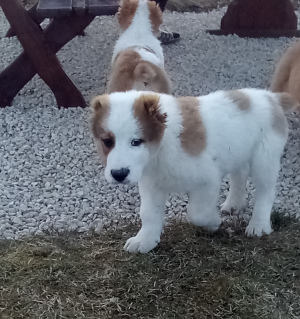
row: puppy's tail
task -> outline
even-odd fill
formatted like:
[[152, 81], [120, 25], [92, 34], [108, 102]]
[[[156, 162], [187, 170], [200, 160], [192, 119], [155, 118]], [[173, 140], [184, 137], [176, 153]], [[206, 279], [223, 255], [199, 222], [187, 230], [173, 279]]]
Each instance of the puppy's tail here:
[[154, 69], [149, 63], [145, 62], [140, 62], [136, 67], [134, 71], [134, 77], [136, 81], [140, 81], [145, 83], [146, 86], [153, 81], [153, 80], [157, 74], [157, 73]]
[[140, 90], [148, 90], [161, 93], [170, 94], [171, 92], [171, 83], [169, 78], [165, 70], [160, 68], [157, 66], [147, 61], [143, 61], [138, 64], [134, 70], [134, 79], [136, 84], [137, 82]]
[[300, 105], [297, 99], [292, 95], [288, 93], [284, 92], [282, 93], [275, 93], [278, 99], [279, 103], [281, 107], [285, 113], [291, 112], [296, 110], [300, 110]]

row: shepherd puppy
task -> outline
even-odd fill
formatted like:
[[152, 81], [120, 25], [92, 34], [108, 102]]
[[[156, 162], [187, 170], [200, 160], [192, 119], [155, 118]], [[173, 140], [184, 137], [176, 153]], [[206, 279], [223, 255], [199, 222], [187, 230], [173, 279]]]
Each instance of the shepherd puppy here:
[[[276, 68], [271, 84], [271, 90], [274, 92], [287, 92], [293, 95], [297, 98], [298, 102], [300, 102], [300, 41], [298, 41], [287, 50], [282, 57], [279, 62]], [[300, 111], [300, 108], [297, 109]]]
[[170, 94], [171, 88], [170, 81], [168, 76], [164, 69], [164, 60], [163, 51], [157, 36], [162, 20], [162, 13], [159, 7], [155, 2], [144, 0], [122, 0], [120, 8], [117, 14], [118, 21], [122, 32], [115, 46], [112, 59], [112, 69], [108, 85], [108, 93], [117, 92], [124, 92], [131, 89], [151, 91]]
[[95, 142], [105, 166], [105, 178], [110, 183], [138, 183], [141, 200], [140, 214], [143, 226], [136, 236], [128, 239], [125, 247], [126, 251], [146, 253], [155, 247], [159, 242], [164, 223], [164, 206], [169, 193], [188, 193], [190, 202], [188, 208], [188, 219], [196, 225], [203, 226], [213, 231], [219, 227], [221, 220], [217, 207], [217, 203], [222, 179], [226, 174], [230, 174], [230, 192], [222, 207], [223, 211], [240, 210], [245, 206], [247, 176], [252, 177], [256, 190], [252, 217], [246, 229], [246, 234], [250, 236], [268, 234], [272, 233], [270, 216], [275, 194], [275, 186], [280, 166], [280, 158], [288, 137], [288, 125], [284, 112], [292, 110], [299, 105], [288, 93], [276, 94], [264, 90], [243, 89], [234, 91], [220, 91], [199, 97], [182, 97], [178, 98], [168, 95], [135, 91], [98, 96], [91, 103], [93, 110], [92, 127]]

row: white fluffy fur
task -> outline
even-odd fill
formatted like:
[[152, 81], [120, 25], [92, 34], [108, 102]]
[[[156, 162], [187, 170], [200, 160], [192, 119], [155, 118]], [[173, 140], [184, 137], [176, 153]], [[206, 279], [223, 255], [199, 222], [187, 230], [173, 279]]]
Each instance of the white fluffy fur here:
[[[113, 63], [118, 53], [119, 53], [130, 47], [139, 47], [140, 49], [136, 50], [141, 56], [143, 60], [148, 61], [155, 64], [161, 68], [165, 67], [164, 66], [164, 60], [163, 51], [160, 42], [157, 38], [155, 34], [153, 34], [152, 27], [149, 19], [145, 19], [145, 16], [149, 16], [149, 11], [148, 6], [146, 0], [140, 0], [137, 10], [131, 24], [120, 36], [115, 45], [112, 59], [112, 63]], [[154, 51], [154, 53], [152, 53], [142, 48], [148, 48]]]
[[105, 176], [109, 183], [116, 183], [111, 174], [112, 169], [130, 168], [130, 172], [124, 182], [138, 183], [141, 197], [140, 215], [142, 220], [142, 227], [136, 236], [129, 239], [124, 248], [130, 252], [146, 253], [155, 247], [160, 240], [160, 236], [163, 229], [165, 201], [171, 192], [189, 193], [188, 219], [195, 224], [213, 230], [219, 227], [221, 220], [217, 207], [220, 187], [222, 179], [225, 175], [230, 174], [230, 192], [221, 209], [229, 211], [233, 208], [239, 210], [244, 207], [246, 196], [246, 183], [248, 176], [251, 176], [256, 189], [254, 200], [253, 215], [246, 229], [246, 234], [260, 236], [271, 233], [270, 215], [275, 195], [275, 186], [280, 166], [280, 158], [286, 142], [288, 133], [288, 126], [284, 114], [280, 121], [284, 132], [279, 132], [274, 128], [273, 119], [274, 106], [270, 102], [269, 95], [278, 103], [277, 107], [283, 112], [279, 104], [279, 95], [263, 90], [245, 89], [241, 90], [250, 98], [250, 107], [246, 110], [242, 110], [222, 91], [199, 97], [200, 105], [199, 110], [206, 132], [206, 146], [198, 156], [192, 156], [183, 150], [179, 137], [182, 127], [182, 118], [176, 97], [160, 94], [160, 111], [167, 114], [166, 129], [159, 145], [142, 144], [138, 147], [131, 146], [131, 141], [142, 136], [141, 125], [133, 115], [133, 102], [142, 94], [153, 94], [148, 92], [131, 91], [123, 93], [114, 93], [109, 96], [110, 104], [110, 113], [105, 124], [106, 129], [115, 135], [116, 145], [108, 155]]

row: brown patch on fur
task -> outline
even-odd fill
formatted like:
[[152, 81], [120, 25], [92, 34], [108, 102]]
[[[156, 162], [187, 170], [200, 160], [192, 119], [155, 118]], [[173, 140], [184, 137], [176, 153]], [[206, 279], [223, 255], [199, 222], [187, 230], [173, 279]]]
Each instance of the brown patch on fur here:
[[[115, 137], [113, 133], [106, 130], [103, 124], [106, 118], [108, 117], [110, 108], [109, 95], [101, 95], [103, 96], [98, 96], [94, 98], [91, 102], [91, 106], [93, 113], [91, 120], [91, 127], [95, 142], [98, 153], [103, 164], [106, 165], [107, 159], [108, 154], [113, 148], [115, 144]], [[103, 140], [111, 140], [111, 146], [107, 147], [104, 143]]]
[[200, 116], [199, 109], [199, 100], [195, 97], [179, 97], [178, 101], [182, 116], [182, 124], [183, 128], [180, 134], [181, 145], [185, 151], [191, 155], [195, 156], [200, 154], [204, 149], [206, 145], [206, 131], [202, 120]]
[[136, 66], [140, 63], [141, 59], [140, 55], [136, 52], [132, 50], [125, 50], [117, 55], [115, 60], [112, 66], [112, 70], [108, 84], [108, 93], [117, 92], [124, 92], [132, 89], [134, 80], [133, 74]]
[[[274, 76], [273, 76], [270, 89], [274, 92], [285, 92], [293, 94], [300, 104], [300, 41], [298, 41], [285, 52], [279, 62], [275, 70]], [[298, 106], [298, 110], [300, 111], [300, 106]]]
[[135, 50], [129, 49], [122, 52], [117, 55], [112, 67], [112, 70], [108, 84], [108, 93], [117, 92], [124, 92], [132, 89], [153, 91], [154, 92], [170, 94], [171, 90], [170, 80], [166, 72], [158, 66], [147, 61], [142, 60], [139, 54]]
[[159, 28], [163, 21], [162, 16], [162, 12], [158, 4], [157, 4], [153, 1], [148, 1], [148, 7], [150, 15], [150, 20], [152, 28], [152, 30], [156, 35], [159, 31]]
[[279, 104], [280, 101], [278, 101], [274, 98], [268, 95], [267, 97], [272, 107], [272, 113], [273, 117], [272, 126], [274, 130], [275, 131], [279, 134], [285, 136], [287, 133], [288, 126], [286, 118], [284, 113], [283, 110]]
[[240, 109], [244, 111], [250, 108], [250, 99], [247, 94], [239, 90], [233, 90], [231, 91], [227, 91], [226, 93], [229, 99], [233, 101]]
[[122, 30], [126, 30], [129, 27], [136, 12], [139, 2], [138, 0], [122, 0], [120, 4], [120, 7], [117, 14], [118, 21], [120, 26]]
[[167, 115], [165, 113], [163, 114], [160, 113], [160, 107], [159, 103], [160, 99], [159, 95], [155, 95], [151, 94], [147, 95], [144, 94], [135, 100], [133, 107], [134, 113], [134, 117], [138, 120], [141, 125], [142, 130], [143, 134], [143, 140], [146, 142], [155, 143], [159, 143], [163, 136], [166, 125], [166, 119]]

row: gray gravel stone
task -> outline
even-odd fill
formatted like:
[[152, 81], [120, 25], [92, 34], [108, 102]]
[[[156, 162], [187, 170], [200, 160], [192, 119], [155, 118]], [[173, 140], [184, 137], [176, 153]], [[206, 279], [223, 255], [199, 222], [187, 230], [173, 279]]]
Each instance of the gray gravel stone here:
[[[107, 184], [103, 175], [103, 168], [99, 163], [89, 128], [90, 109], [58, 109], [51, 91], [38, 77], [34, 77], [25, 87], [15, 99], [12, 106], [0, 110], [0, 237], [14, 239], [35, 233], [42, 234], [46, 230], [76, 230], [85, 234], [91, 229], [98, 233], [125, 223], [137, 222], [140, 205], [140, 199], [137, 186], [131, 185], [112, 186]], [[164, 24], [170, 29], [181, 33], [182, 40], [174, 45], [164, 46], [166, 69], [171, 77], [175, 95], [196, 95], [205, 94], [220, 89], [232, 89], [244, 87], [268, 88], [277, 61], [288, 46], [296, 40], [290, 38], [268, 39], [243, 39], [236, 36], [218, 37], [205, 34], [204, 29], [218, 29], [226, 8], [202, 14], [186, 13], [181, 14], [166, 12], [164, 16]], [[76, 38], [59, 51], [58, 56], [66, 71], [83, 93], [88, 102], [94, 94], [101, 94], [105, 92], [112, 51], [118, 36], [118, 30], [115, 17], [97, 17], [87, 29], [87, 36]], [[299, 217], [300, 195], [300, 122], [298, 113], [289, 114], [290, 135], [282, 160], [282, 167], [277, 185], [278, 194], [273, 209], [294, 214]], [[0, 10], [0, 72], [23, 51], [17, 38], [4, 38], [8, 23]], [[166, 217], [176, 219], [185, 218], [188, 197], [173, 194], [166, 204]], [[250, 218], [253, 186], [249, 182], [249, 205], [242, 216]], [[224, 181], [219, 203], [223, 202], [228, 192], [228, 184]]]

